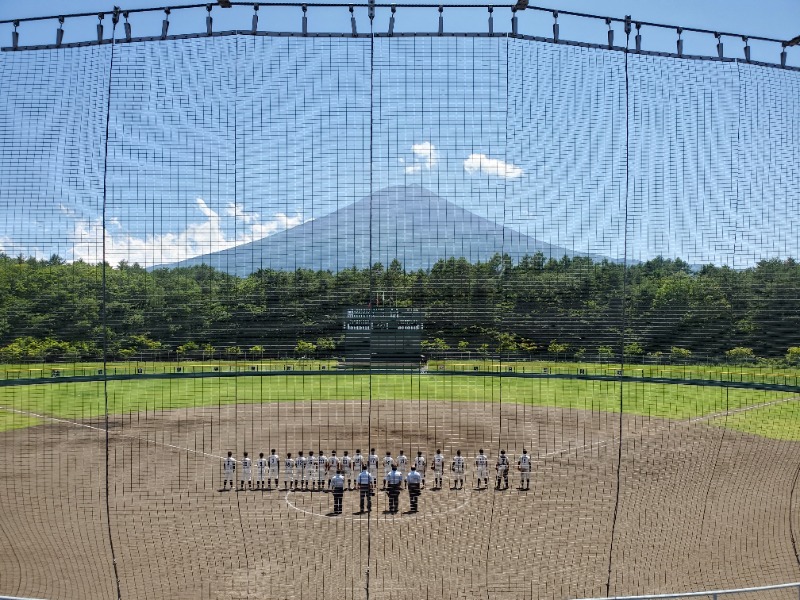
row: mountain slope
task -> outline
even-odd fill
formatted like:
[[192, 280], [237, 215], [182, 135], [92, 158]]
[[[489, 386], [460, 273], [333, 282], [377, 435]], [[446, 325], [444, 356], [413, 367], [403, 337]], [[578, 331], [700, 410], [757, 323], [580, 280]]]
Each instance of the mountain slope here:
[[[548, 258], [585, 255], [562, 247], [550, 245], [483, 218], [448, 201], [419, 186], [397, 186], [384, 189], [327, 215], [256, 241], [161, 267], [180, 267], [204, 264], [237, 276], [245, 276], [261, 268], [292, 271], [297, 269], [328, 270], [334, 272], [353, 267], [362, 269], [379, 262], [387, 267], [396, 257], [406, 270], [429, 269], [440, 259], [465, 257], [471, 263], [488, 261], [495, 253], [506, 253], [515, 261], [540, 251]], [[591, 256], [599, 261], [605, 257]]]

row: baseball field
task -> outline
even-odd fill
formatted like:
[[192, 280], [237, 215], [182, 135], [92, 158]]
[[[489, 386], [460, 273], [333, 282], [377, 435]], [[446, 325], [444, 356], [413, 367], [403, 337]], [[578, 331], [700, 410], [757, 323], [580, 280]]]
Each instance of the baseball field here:
[[[119, 380], [51, 381], [0, 387], [3, 509], [0, 513], [0, 592], [46, 598], [105, 598], [117, 596], [145, 598], [363, 598], [368, 576], [371, 598], [569, 598], [780, 583], [796, 579], [800, 566], [794, 540], [798, 521], [796, 488], [800, 455], [797, 397], [785, 392], [697, 385], [599, 380], [452, 375], [445, 372], [394, 374], [273, 373], [269, 375], [189, 377], [191, 364], [177, 376]], [[276, 491], [222, 491], [222, 457], [304, 451], [366, 451], [432, 455], [441, 448], [448, 463], [459, 448], [467, 458], [467, 486], [452, 491], [446, 468], [444, 490], [423, 490], [420, 514], [408, 514], [408, 495], [401, 496], [401, 515], [386, 514], [387, 496], [379, 491], [374, 512], [358, 516], [358, 493], [346, 493], [343, 516], [331, 517], [332, 497], [321, 492]], [[482, 447], [493, 464], [502, 448], [515, 460], [526, 448], [535, 462], [530, 492], [518, 491], [518, 472], [512, 468], [510, 490], [475, 490], [474, 458]]]

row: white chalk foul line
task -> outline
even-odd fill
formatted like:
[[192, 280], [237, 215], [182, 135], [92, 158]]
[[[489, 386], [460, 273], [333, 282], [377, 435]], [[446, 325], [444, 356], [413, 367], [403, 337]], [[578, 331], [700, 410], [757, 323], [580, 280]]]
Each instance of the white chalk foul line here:
[[30, 416], [54, 422], [61, 423], [84, 428], [132, 440], [141, 441], [160, 446], [184, 452], [187, 452], [206, 457], [220, 460], [224, 460], [225, 457], [213, 454], [159, 441], [123, 433], [104, 428], [66, 419], [59, 418], [27, 411], [0, 406], [0, 410], [8, 412]]
[[[675, 422], [679, 425], [685, 425], [702, 422], [764, 408], [800, 399], [797, 395], [790, 397], [747, 406], [702, 416], [691, 418]], [[614, 436], [592, 443], [554, 451], [537, 457], [533, 462], [541, 462], [545, 459], [554, 456], [558, 456], [596, 447], [600, 447], [618, 440], [620, 436]], [[669, 428], [669, 424], [660, 424], [644, 428], [637, 433], [644, 434], [649, 434], [664, 430]]]

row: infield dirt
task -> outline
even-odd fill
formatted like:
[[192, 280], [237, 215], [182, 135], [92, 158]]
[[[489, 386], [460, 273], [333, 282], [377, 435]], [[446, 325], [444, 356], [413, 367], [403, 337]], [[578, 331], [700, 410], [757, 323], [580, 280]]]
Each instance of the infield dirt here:
[[[800, 579], [794, 536], [800, 525], [795, 489], [800, 461], [800, 443], [770, 440], [713, 426], [701, 419], [681, 422], [608, 413], [495, 403], [364, 400], [253, 404], [139, 413], [110, 418], [107, 447], [104, 420], [73, 422], [59, 421], [1, 434], [0, 593], [41, 598], [116, 598], [118, 578], [122, 598], [276, 598], [281, 599], [364, 598], [368, 570], [370, 599], [557, 598], [683, 591], [782, 583]], [[449, 462], [458, 448], [467, 456], [467, 489], [453, 492], [447, 473], [444, 489], [431, 492], [431, 470], [418, 514], [386, 515], [387, 498], [379, 492], [371, 515], [358, 515], [358, 493], [346, 493], [343, 516], [331, 517], [332, 497], [324, 493], [269, 491], [222, 492], [221, 458], [230, 450], [237, 456], [304, 451], [367, 451], [372, 445], [380, 455], [423, 451], [429, 462], [438, 447]], [[535, 458], [530, 492], [517, 491], [518, 472], [513, 468], [509, 491], [474, 490], [474, 456], [484, 447], [493, 465], [501, 448], [515, 459], [525, 447]], [[757, 597], [796, 598], [796, 591]], [[401, 511], [408, 509], [408, 495], [402, 494]], [[108, 466], [108, 505], [104, 490]]]

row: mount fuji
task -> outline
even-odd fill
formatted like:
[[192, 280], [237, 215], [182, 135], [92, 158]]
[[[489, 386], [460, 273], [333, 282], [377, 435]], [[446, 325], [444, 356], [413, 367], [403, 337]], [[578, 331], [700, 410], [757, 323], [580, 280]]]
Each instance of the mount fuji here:
[[535, 239], [470, 212], [418, 185], [389, 187], [376, 192], [334, 212], [256, 241], [174, 263], [161, 265], [154, 268], [168, 268], [207, 265], [219, 270], [242, 277], [261, 269], [292, 271], [300, 269], [339, 271], [354, 267], [362, 269], [379, 262], [386, 267], [396, 258], [406, 270], [430, 269], [439, 259], [463, 258], [472, 263], [489, 261], [495, 254], [508, 254], [515, 263], [525, 256], [541, 252], [548, 258], [584, 256], [600, 261], [608, 257], [581, 253]]

